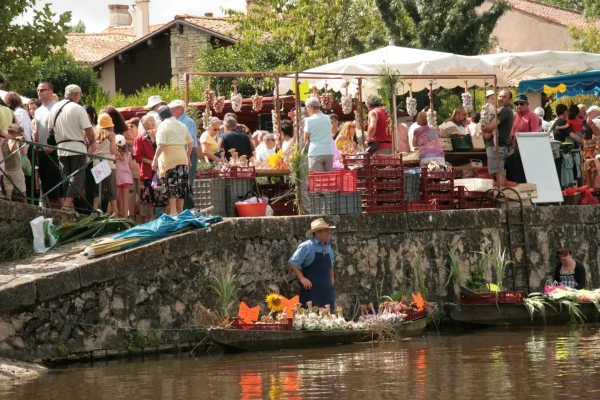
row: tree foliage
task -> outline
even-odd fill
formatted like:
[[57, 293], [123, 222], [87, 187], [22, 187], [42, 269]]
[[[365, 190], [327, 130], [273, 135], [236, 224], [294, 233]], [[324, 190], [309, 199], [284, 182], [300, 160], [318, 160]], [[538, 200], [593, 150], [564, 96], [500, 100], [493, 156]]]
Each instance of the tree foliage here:
[[584, 27], [579, 27], [571, 24], [568, 28], [569, 33], [572, 39], [572, 44], [568, 47], [572, 50], [589, 52], [594, 53], [600, 53], [600, 30], [596, 22], [600, 15], [600, 1], [596, 0], [543, 0], [544, 3], [575, 10], [583, 13], [589, 21], [588, 25]]
[[[37, 72], [33, 61], [37, 58], [44, 60], [50, 57], [55, 49], [63, 46], [66, 42], [65, 36], [71, 16], [70, 12], [57, 15], [51, 11], [49, 4], [37, 9], [33, 8], [39, 0], [2, 0], [0, 16], [0, 71], [6, 79], [8, 88], [12, 90], [28, 86], [35, 78]], [[15, 24], [14, 19], [32, 9], [33, 11], [33, 22], [22, 25]]]
[[[231, 10], [226, 11], [236, 26], [235, 35], [241, 38], [234, 46], [203, 49], [196, 70], [209, 72], [226, 71], [266, 71], [270, 70], [289, 71], [303, 70], [382, 47], [388, 44], [384, 26], [377, 12], [373, 0], [331, 0], [325, 1], [303, 0], [255, 0], [248, 13]], [[253, 86], [260, 86], [264, 92], [272, 90], [272, 81], [239, 79], [240, 89], [245, 94], [254, 93]], [[212, 79], [211, 84], [214, 88], [218, 81], [224, 93], [230, 89], [231, 79]], [[200, 80], [205, 85], [205, 80]]]
[[86, 31], [86, 27], [85, 23], [81, 20], [79, 20], [76, 24], [69, 26], [68, 31], [70, 33], [85, 33]]
[[495, 45], [492, 33], [498, 21], [510, 7], [506, 0], [496, 1], [488, 11], [481, 13], [475, 11], [484, 4], [484, 0], [374, 0], [393, 44], [398, 46], [411, 47], [446, 52], [464, 55], [476, 55], [488, 52]]
[[588, 18], [595, 17], [600, 15], [600, 2], [597, 0], [541, 0], [541, 2], [547, 4], [556, 6], [581, 12]]

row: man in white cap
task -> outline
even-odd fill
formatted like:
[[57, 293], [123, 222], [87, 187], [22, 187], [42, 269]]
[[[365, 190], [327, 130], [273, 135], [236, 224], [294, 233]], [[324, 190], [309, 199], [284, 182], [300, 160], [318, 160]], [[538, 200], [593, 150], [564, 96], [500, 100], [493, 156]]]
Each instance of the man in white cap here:
[[[160, 95], [156, 95], [148, 97], [148, 103], [143, 107], [149, 110], [146, 115], [150, 115], [153, 116], [157, 124], [159, 120], [157, 109], [162, 105], [166, 105], [167, 103], [161, 99]], [[140, 120], [138, 127], [138, 136], [142, 135], [146, 132]]]
[[593, 139], [600, 140], [600, 107], [593, 105], [586, 110], [587, 117], [584, 121], [584, 125], [582, 131], [585, 140], [591, 140]]
[[[198, 139], [196, 122], [185, 113], [185, 102], [181, 100], [173, 100], [167, 105], [171, 110], [173, 117], [185, 125], [192, 139], [193, 144], [193, 148], [190, 154], [191, 167], [190, 167], [188, 176], [190, 189], [193, 191], [198, 159]], [[185, 209], [190, 209], [194, 208], [192, 196], [189, 196], [186, 200]]]
[[94, 146], [95, 142], [94, 132], [86, 111], [79, 103], [82, 97], [82, 92], [79, 86], [72, 84], [65, 87], [65, 99], [59, 102], [53, 107], [49, 117], [48, 124], [50, 135], [54, 132], [56, 141], [59, 164], [63, 177], [70, 176], [70, 182], [63, 203], [63, 209], [72, 211], [73, 202], [75, 198], [81, 197], [85, 182], [88, 146]]
[[301, 284], [300, 293], [300, 302], [305, 306], [308, 301], [311, 301], [313, 306], [322, 307], [329, 304], [332, 310], [335, 306], [334, 275], [334, 264], [335, 258], [333, 250], [329, 241], [331, 236], [331, 231], [336, 226], [330, 226], [321, 218], [311, 222], [311, 228], [306, 234], [310, 239], [300, 244], [296, 251], [288, 261], [292, 270], [298, 278]]

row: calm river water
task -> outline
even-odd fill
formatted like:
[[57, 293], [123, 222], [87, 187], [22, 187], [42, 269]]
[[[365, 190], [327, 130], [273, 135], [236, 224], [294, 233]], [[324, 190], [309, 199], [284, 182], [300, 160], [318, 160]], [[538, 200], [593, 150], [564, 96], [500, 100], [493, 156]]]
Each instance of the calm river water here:
[[561, 398], [600, 399], [600, 330], [597, 325], [578, 329], [563, 326], [520, 330], [487, 329], [458, 335], [440, 335], [431, 332], [425, 337], [389, 344], [377, 345], [365, 344], [322, 349], [198, 357], [164, 358], [132, 362], [111, 362], [54, 370], [40, 379], [31, 382], [0, 386], [0, 399], [58, 399], [62, 400], [101, 399], [354, 399], [368, 400], [389, 399], [544, 399], [549, 400]]

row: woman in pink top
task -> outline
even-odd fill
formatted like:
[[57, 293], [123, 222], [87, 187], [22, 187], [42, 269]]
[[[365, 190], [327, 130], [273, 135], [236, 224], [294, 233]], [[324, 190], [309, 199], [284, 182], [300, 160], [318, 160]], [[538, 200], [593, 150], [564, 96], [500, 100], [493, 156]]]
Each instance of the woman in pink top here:
[[[122, 217], [127, 218], [128, 210], [129, 209], [128, 204], [129, 190], [133, 182], [132, 168], [134, 168], [132, 156], [128, 149], [126, 139], [123, 135], [116, 135], [116, 140], [117, 148], [122, 158], [115, 163], [115, 168], [118, 192], [118, 209], [122, 210], [121, 215]], [[135, 215], [130, 215], [129, 218], [133, 220]]]

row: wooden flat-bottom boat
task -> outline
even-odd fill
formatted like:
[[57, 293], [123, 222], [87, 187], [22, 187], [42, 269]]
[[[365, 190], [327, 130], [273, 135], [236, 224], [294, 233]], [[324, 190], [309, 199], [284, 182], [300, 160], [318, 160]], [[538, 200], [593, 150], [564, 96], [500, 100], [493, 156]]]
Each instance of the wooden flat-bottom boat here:
[[[528, 310], [523, 304], [461, 304], [457, 306], [450, 304], [445, 304], [444, 309], [449, 318], [455, 321], [465, 323], [486, 326], [523, 326], [551, 324], [563, 324], [571, 321], [571, 317], [568, 310], [565, 306], [561, 308], [558, 304], [554, 305], [555, 310], [550, 307], [545, 307], [545, 318], [538, 312], [534, 312], [533, 321]], [[590, 303], [581, 303], [579, 309], [585, 317], [585, 322], [588, 323], [600, 322], [600, 314], [594, 304]]]
[[402, 322], [393, 326], [397, 334], [403, 337], [412, 337], [421, 335], [424, 331], [430, 319], [426, 317], [411, 321]]
[[[373, 335], [371, 331], [365, 330], [299, 331], [259, 330], [226, 329], [217, 328], [208, 330], [208, 338], [221, 346], [227, 351], [263, 351], [331, 346], [364, 342], [373, 340]], [[429, 318], [422, 318], [417, 320], [401, 323], [394, 325], [395, 332], [402, 337], [418, 336], [424, 332]]]

